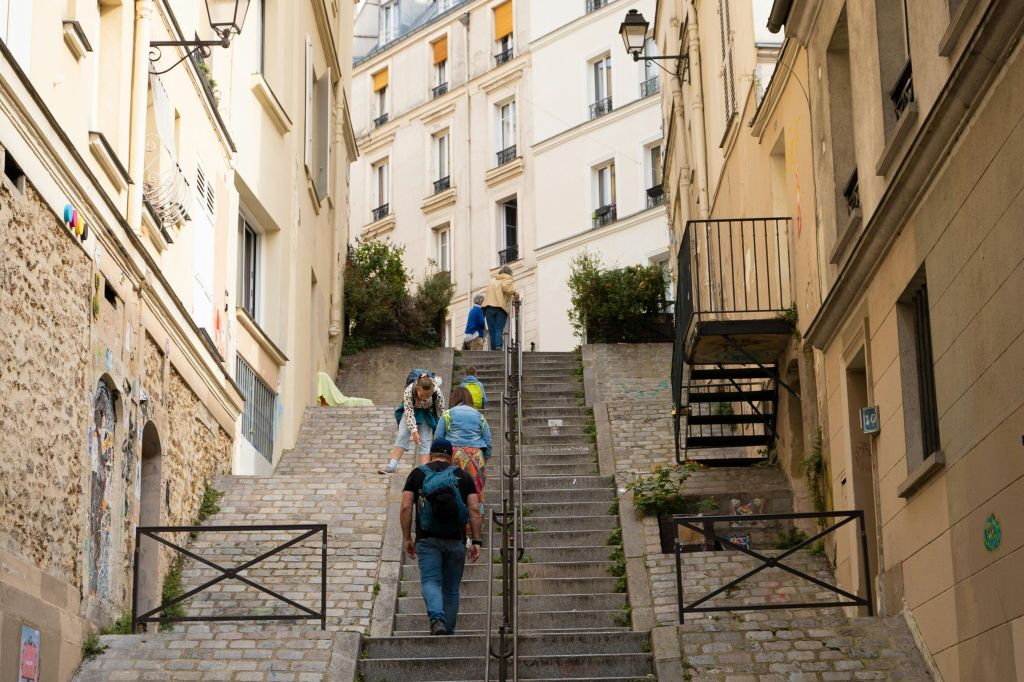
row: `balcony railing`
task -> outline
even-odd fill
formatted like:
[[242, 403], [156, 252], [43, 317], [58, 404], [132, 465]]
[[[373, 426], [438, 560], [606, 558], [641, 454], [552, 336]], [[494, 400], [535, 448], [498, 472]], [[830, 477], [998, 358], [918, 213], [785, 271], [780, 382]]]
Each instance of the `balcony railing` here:
[[440, 84], [433, 88], [432, 92], [433, 94], [433, 98], [437, 98], [445, 95], [448, 91], [448, 84], [449, 83], [445, 82]]
[[647, 208], [653, 208], [661, 205], [664, 203], [665, 193], [663, 185], [659, 184], [649, 188], [646, 191], [646, 202]]
[[594, 102], [590, 106], [590, 120], [606, 115], [612, 111], [612, 97], [610, 96]]
[[856, 167], [848, 180], [843, 190], [843, 195], [847, 209], [848, 215], [852, 215], [854, 211], [860, 208], [861, 204], [859, 194], [859, 179]]
[[617, 213], [615, 204], [603, 206], [595, 210], [592, 216], [593, 227], [598, 228], [616, 221], [617, 219]]
[[500, 251], [499, 252], [499, 265], [503, 265], [510, 263], [519, 259], [518, 245], [514, 245]]
[[909, 59], [889, 94], [890, 98], [893, 104], [896, 117], [898, 120], [909, 105], [915, 99], [913, 83], [912, 65]]
[[434, 190], [434, 194], [437, 194], [446, 190], [450, 189], [450, 176], [446, 176], [437, 180], [433, 182]]
[[389, 114], [385, 113], [375, 119], [374, 120], [374, 127], [378, 128], [384, 125], [388, 122], [389, 118]]
[[660, 79], [657, 75], [646, 80], [641, 83], [641, 98], [645, 98], [660, 93]]
[[390, 208], [388, 202], [379, 206], [372, 211], [372, 217], [374, 222], [378, 221], [386, 217], [390, 214]]
[[509, 48], [495, 55], [495, 60], [496, 66], [500, 66], [512, 60], [514, 56], [514, 48]]
[[513, 145], [504, 149], [496, 153], [497, 159], [497, 165], [501, 166], [511, 162], [517, 157], [517, 145]]
[[609, 0], [586, 0], [585, 7], [586, 13], [590, 13], [598, 10], [604, 7], [608, 4]]

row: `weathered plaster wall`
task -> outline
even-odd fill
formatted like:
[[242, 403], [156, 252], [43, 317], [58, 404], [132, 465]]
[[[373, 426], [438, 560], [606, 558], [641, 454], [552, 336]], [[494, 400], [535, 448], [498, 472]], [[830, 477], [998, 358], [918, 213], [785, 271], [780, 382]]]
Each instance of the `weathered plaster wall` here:
[[642, 401], [653, 400], [671, 401], [671, 369], [672, 343], [654, 344], [589, 344], [582, 347], [588, 406], [600, 401], [613, 401], [625, 398]]
[[372, 399], [376, 406], [396, 406], [400, 403], [407, 375], [414, 368], [430, 369], [442, 377], [445, 394], [450, 389], [454, 354], [452, 348], [439, 348], [421, 349], [397, 346], [388, 346], [367, 350], [351, 356], [344, 356], [336, 380], [339, 388], [346, 396]]

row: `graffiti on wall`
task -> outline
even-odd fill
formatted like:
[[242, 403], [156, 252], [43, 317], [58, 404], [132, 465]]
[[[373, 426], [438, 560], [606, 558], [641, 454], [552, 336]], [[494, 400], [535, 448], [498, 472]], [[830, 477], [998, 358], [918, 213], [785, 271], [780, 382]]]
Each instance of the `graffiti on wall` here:
[[116, 419], [113, 395], [108, 385], [102, 380], [97, 386], [93, 402], [93, 418], [90, 428], [88, 445], [90, 460], [90, 490], [88, 524], [89, 533], [86, 539], [85, 583], [88, 594], [105, 599], [109, 598], [110, 586], [111, 502], [113, 457], [115, 449], [114, 440]]

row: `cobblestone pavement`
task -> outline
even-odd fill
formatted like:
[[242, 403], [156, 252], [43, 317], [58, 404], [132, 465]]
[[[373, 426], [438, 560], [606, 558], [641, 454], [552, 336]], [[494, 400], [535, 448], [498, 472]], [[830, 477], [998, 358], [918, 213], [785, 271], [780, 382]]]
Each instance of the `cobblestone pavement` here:
[[[328, 680], [334, 630], [364, 631], [369, 626], [385, 523], [390, 479], [375, 474], [376, 465], [385, 457], [393, 437], [394, 421], [391, 408], [309, 408], [294, 450], [286, 454], [272, 476], [218, 478], [213, 485], [224, 493], [219, 510], [205, 525], [327, 524], [327, 632], [321, 631], [318, 623], [186, 623], [158, 634], [101, 637], [107, 652], [83, 665], [76, 679], [85, 682], [104, 680], [243, 680], [298, 682]], [[318, 534], [241, 573], [247, 578], [317, 611], [320, 607], [321, 541]], [[184, 602], [186, 614], [202, 616], [233, 614], [272, 615], [295, 614], [297, 610], [256, 589], [235, 580], [224, 580]], [[268, 534], [236, 531], [201, 533], [187, 545], [191, 551], [223, 567], [238, 565], [300, 534], [293, 531]], [[183, 580], [186, 592], [219, 574], [214, 569], [190, 560], [184, 565]]]

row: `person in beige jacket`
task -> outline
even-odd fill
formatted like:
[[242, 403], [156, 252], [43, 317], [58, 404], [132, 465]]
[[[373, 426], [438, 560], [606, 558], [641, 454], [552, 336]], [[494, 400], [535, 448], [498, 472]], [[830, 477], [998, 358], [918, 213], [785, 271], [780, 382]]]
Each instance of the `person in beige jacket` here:
[[503, 265], [489, 283], [486, 289], [482, 306], [488, 330], [491, 350], [501, 350], [503, 334], [512, 301], [519, 297], [515, 289], [511, 269], [508, 265]]

